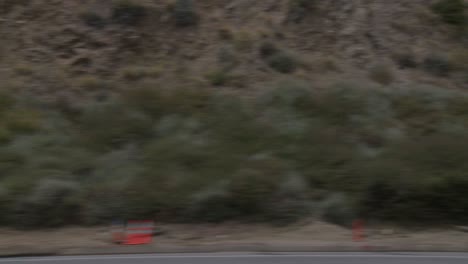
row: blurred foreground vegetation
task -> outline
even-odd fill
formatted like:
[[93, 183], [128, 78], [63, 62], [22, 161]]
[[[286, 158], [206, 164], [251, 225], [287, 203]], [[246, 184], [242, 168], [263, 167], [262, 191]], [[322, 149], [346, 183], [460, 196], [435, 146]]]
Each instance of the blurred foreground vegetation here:
[[43, 227], [70, 224], [102, 224], [116, 218], [152, 218], [162, 221], [189, 222], [217, 222], [229, 220], [287, 223], [303, 217], [318, 217], [336, 224], [347, 225], [357, 217], [390, 223], [441, 225], [468, 222], [468, 132], [468, 97], [462, 92], [431, 88], [373, 89], [351, 84], [340, 84], [321, 90], [299, 81], [284, 81], [255, 96], [240, 96], [217, 89], [185, 88], [163, 89], [146, 83], [129, 90], [122, 90], [118, 96], [91, 103], [79, 104], [65, 100], [49, 103], [40, 103], [30, 98], [15, 98], [13, 92], [1, 91], [0, 99], [0, 224], [20, 227]]

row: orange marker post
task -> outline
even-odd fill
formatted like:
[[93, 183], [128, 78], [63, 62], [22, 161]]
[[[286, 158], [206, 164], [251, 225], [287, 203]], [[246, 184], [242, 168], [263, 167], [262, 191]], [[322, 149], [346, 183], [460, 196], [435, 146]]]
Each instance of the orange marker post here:
[[362, 220], [355, 220], [353, 223], [352, 227], [353, 231], [353, 241], [356, 242], [362, 242], [364, 239], [364, 221]]
[[126, 231], [126, 241], [123, 243], [126, 245], [137, 245], [148, 244], [152, 242], [152, 238], [154, 230], [154, 222], [149, 220], [147, 221], [128, 221]]
[[123, 221], [114, 221], [111, 226], [111, 231], [112, 239], [113, 243], [119, 244], [124, 242], [126, 237], [125, 234], [125, 225]]

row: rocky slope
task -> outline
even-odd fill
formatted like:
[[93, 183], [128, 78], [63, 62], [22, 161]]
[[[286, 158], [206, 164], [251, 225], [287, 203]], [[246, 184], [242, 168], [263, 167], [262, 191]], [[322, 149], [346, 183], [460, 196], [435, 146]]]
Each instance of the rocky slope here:
[[[291, 75], [295, 78], [314, 80], [319, 86], [322, 81], [353, 78], [361, 80], [371, 79], [384, 85], [409, 83], [426, 84], [461, 88], [466, 87], [466, 68], [441, 73], [428, 71], [433, 56], [453, 68], [467, 63], [466, 34], [443, 22], [430, 8], [435, 1], [339, 0], [316, 1], [282, 0], [204, 0], [194, 1], [193, 12], [198, 18], [192, 25], [178, 27], [174, 12], [175, 1], [167, 0], [154, 1], [146, 0], [132, 1], [130, 5], [136, 6], [135, 23], [117, 20], [116, 13], [122, 1], [105, 0], [68, 1], [46, 0], [12, 1], [4, 0], [1, 13], [1, 66], [0, 77], [25, 90], [48, 96], [63, 93], [76, 95], [83, 95], [83, 86], [93, 87], [93, 79], [119, 82], [146, 80], [175, 85], [179, 83], [206, 86], [215, 85], [236, 88], [250, 88]], [[264, 43], [270, 43], [293, 58], [298, 66], [285, 74], [274, 70], [259, 53]], [[131, 7], [122, 14], [132, 18]]]

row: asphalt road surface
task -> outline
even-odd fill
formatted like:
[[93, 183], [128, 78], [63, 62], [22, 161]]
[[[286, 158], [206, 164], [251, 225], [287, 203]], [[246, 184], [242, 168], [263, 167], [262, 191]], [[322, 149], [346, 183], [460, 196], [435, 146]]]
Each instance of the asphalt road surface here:
[[415, 253], [384, 253], [380, 254], [352, 253], [319, 253], [311, 254], [307, 253], [285, 254], [277, 253], [275, 254], [185, 254], [159, 255], [155, 254], [139, 255], [120, 255], [98, 256], [53, 257], [8, 258], [0, 258], [0, 264], [19, 264], [23, 263], [54, 264], [62, 263], [67, 264], [175, 264], [468, 264], [468, 254], [430, 253], [425, 254]]

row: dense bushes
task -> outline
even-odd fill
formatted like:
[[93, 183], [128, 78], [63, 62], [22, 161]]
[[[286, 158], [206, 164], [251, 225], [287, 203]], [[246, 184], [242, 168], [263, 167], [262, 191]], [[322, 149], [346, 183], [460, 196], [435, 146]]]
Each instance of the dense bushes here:
[[468, 183], [464, 176], [448, 176], [438, 179], [430, 178], [434, 176], [429, 174], [427, 179], [420, 179], [421, 183], [399, 182], [391, 179], [379, 180], [368, 186], [363, 195], [364, 196], [360, 203], [362, 215], [370, 219], [378, 219], [382, 221], [424, 225], [437, 224], [450, 224], [455, 223], [462, 224], [467, 221], [467, 198], [463, 193], [462, 189], [466, 188]]
[[289, 7], [288, 11], [287, 20], [288, 22], [299, 23], [303, 21], [314, 9], [318, 3], [314, 0], [289, 0]]
[[194, 4], [192, 0], [176, 0], [176, 1], [173, 7], [173, 16], [176, 26], [180, 27], [184, 27], [196, 25], [199, 19], [197, 14], [195, 10]]
[[397, 54], [394, 59], [400, 69], [415, 68], [419, 65], [418, 64], [414, 55], [410, 53], [403, 53], [401, 54]]
[[443, 21], [449, 24], [460, 26], [464, 26], [467, 20], [466, 15], [466, 6], [464, 0], [440, 0], [434, 4], [431, 8], [438, 14], [439, 14]]
[[136, 141], [142, 140], [151, 133], [151, 118], [142, 113], [126, 109], [124, 105], [122, 105], [117, 102], [111, 102], [100, 105], [90, 106], [83, 114], [81, 120], [81, 126], [82, 134], [85, 140], [90, 143], [105, 147], [112, 147], [119, 146]]
[[15, 99], [7, 93], [0, 91], [0, 144], [8, 142], [15, 134], [22, 134], [26, 133], [33, 132], [39, 129], [40, 125], [40, 121], [41, 117], [38, 113], [27, 108], [19, 108], [15, 107]]
[[100, 29], [101, 28], [105, 27], [106, 23], [107, 23], [105, 19], [105, 18], [94, 12], [88, 11], [90, 12], [85, 12], [80, 16], [83, 21], [87, 26]]
[[279, 72], [284, 73], [292, 73], [298, 68], [299, 64], [298, 60], [293, 55], [286, 51], [280, 49], [270, 42], [265, 42], [260, 45], [259, 49], [259, 53], [262, 59], [273, 69]]
[[448, 76], [450, 72], [451, 72], [453, 67], [450, 63], [448, 59], [442, 56], [438, 55], [431, 55], [424, 59], [423, 63], [423, 67], [427, 72], [440, 77], [444, 77]]
[[369, 72], [369, 78], [374, 81], [383, 85], [388, 85], [394, 81], [395, 77], [390, 67], [384, 64], [377, 64], [372, 67]]
[[5, 112], [6, 111], [12, 107], [14, 103], [14, 99], [11, 94], [10, 94], [5, 91], [1, 91], [0, 89], [0, 115], [3, 115]]
[[9, 12], [15, 8], [17, 6], [26, 6], [28, 5], [33, 1], [29, 0], [2, 0], [4, 1], [0, 2], [0, 14], [5, 14]]
[[212, 72], [211, 72], [206, 75], [207, 80], [213, 85], [216, 86], [221, 86], [227, 83], [229, 79], [229, 73], [225, 70], [217, 70]]
[[15, 209], [12, 213], [18, 218], [18, 222], [14, 223], [22, 227], [26, 227], [45, 226], [49, 227], [67, 224], [72, 224], [77, 223], [81, 204], [79, 191], [81, 191], [80, 187], [77, 183], [66, 181], [49, 179], [45, 178], [44, 180], [39, 181], [38, 185], [32, 190], [30, 195], [19, 201]]
[[289, 73], [293, 72], [297, 69], [298, 63], [296, 60], [292, 55], [285, 52], [281, 52], [273, 55], [268, 58], [267, 61], [270, 67], [279, 72], [284, 73]]
[[[255, 97], [243, 98], [215, 89], [159, 89], [147, 84], [124, 91], [116, 98], [86, 105], [71, 118], [52, 108], [36, 108], [19, 104], [6, 92], [0, 104], [0, 119], [8, 134], [8, 140], [0, 142], [0, 223], [30, 227], [70, 224], [95, 224], [107, 222], [114, 218], [157, 218], [163, 221], [213, 221], [238, 220], [286, 223], [308, 216], [316, 216], [347, 227], [355, 217], [362, 216], [371, 219], [404, 223], [452, 224], [466, 221], [468, 202], [465, 193], [468, 183], [465, 176], [468, 142], [466, 131], [468, 116], [468, 97], [463, 93], [432, 88], [377, 90], [341, 84], [321, 90], [314, 89], [306, 82], [284, 81]], [[25, 120], [14, 126], [4, 126], [6, 118], [16, 115], [14, 122]], [[28, 129], [30, 122], [32, 117], [35, 129]]]
[[353, 206], [350, 201], [349, 198], [342, 194], [334, 194], [325, 199], [321, 204], [320, 211], [321, 216], [324, 220], [334, 224], [339, 225], [346, 227], [350, 227], [352, 223], [356, 218], [356, 215], [354, 211]]
[[145, 7], [130, 0], [120, 0], [113, 6], [112, 15], [112, 20], [116, 23], [129, 26], [135, 26], [142, 22], [147, 15], [147, 11]]

